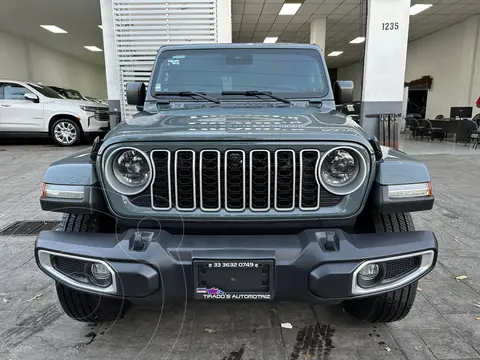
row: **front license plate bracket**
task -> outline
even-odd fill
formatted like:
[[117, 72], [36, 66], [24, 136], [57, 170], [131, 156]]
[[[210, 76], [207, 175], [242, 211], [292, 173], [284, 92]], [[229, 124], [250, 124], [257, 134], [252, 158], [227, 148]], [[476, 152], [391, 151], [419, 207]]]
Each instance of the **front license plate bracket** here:
[[268, 259], [256, 260], [242, 259], [228, 260], [206, 259], [193, 259], [194, 279], [194, 298], [204, 300], [270, 300], [274, 298], [274, 261]]

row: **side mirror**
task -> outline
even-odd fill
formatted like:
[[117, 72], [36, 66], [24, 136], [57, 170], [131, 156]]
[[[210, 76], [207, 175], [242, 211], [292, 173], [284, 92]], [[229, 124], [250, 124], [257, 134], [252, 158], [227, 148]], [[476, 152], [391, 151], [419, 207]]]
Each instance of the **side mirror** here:
[[127, 103], [130, 105], [143, 106], [145, 101], [146, 95], [146, 88], [144, 83], [139, 82], [136, 82], [132, 83], [127, 83], [126, 92], [127, 99]]
[[38, 96], [33, 93], [25, 93], [24, 96], [25, 99], [31, 101], [38, 104], [39, 100]]
[[354, 85], [353, 81], [337, 81], [334, 85], [334, 94], [335, 100], [337, 104], [341, 104], [352, 103], [353, 101], [353, 93]]

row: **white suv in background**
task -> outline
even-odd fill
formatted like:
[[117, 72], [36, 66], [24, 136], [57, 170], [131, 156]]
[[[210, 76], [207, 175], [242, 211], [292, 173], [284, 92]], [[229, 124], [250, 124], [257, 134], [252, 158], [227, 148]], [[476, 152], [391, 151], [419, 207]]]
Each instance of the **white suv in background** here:
[[21, 137], [51, 136], [55, 143], [62, 146], [68, 146], [77, 144], [86, 138], [104, 134], [109, 131], [109, 119], [108, 106], [90, 101], [83, 101], [66, 99], [55, 91], [43, 85], [0, 79], [0, 137], [14, 136]]

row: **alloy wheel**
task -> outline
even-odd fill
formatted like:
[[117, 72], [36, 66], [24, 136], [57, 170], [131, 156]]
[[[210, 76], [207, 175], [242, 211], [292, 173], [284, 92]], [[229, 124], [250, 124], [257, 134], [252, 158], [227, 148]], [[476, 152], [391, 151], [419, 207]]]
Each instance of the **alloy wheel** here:
[[77, 133], [77, 129], [75, 127], [72, 123], [65, 121], [64, 121], [57, 123], [54, 129], [54, 135], [56, 140], [60, 143], [65, 145], [69, 145], [75, 142], [78, 135]]

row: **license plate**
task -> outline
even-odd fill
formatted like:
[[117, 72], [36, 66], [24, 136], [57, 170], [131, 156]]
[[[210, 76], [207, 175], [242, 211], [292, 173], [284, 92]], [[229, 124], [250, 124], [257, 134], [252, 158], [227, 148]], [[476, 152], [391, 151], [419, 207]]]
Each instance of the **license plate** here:
[[209, 300], [270, 300], [274, 298], [274, 264], [273, 260], [193, 260], [194, 276], [194, 295], [196, 299]]

